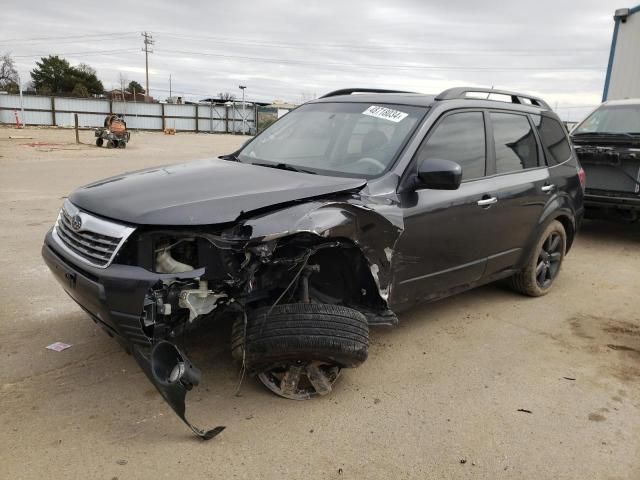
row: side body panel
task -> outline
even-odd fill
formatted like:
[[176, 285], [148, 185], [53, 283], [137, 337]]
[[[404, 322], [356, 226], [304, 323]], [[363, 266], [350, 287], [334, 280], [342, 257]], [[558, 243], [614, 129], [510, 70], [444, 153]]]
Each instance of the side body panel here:
[[493, 178], [493, 189], [492, 194], [498, 201], [487, 213], [487, 221], [485, 226], [490, 245], [489, 254], [485, 275], [490, 276], [505, 270], [513, 269], [527, 252], [530, 237], [541, 216], [549, 196], [540, 189], [549, 182], [549, 174], [546, 168], [538, 168], [503, 175]]
[[422, 190], [412, 193], [402, 204], [405, 229], [398, 241], [394, 263], [396, 286], [395, 297], [401, 303], [433, 299], [456, 287], [473, 283], [483, 276], [490, 239], [489, 231], [486, 227], [488, 211], [476, 204], [490, 188], [492, 183], [490, 179], [479, 180], [463, 183], [458, 190], [451, 191], [435, 190]]

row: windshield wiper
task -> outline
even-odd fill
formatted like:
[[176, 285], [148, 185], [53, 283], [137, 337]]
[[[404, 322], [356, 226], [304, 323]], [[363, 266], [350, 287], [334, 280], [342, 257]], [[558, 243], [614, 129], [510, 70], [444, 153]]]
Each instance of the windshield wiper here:
[[240, 161], [237, 155], [237, 152], [219, 156], [218, 158], [223, 160], [239, 162]]
[[265, 163], [255, 162], [250, 164], [265, 167], [278, 169], [296, 172], [312, 174], [316, 174], [316, 172], [295, 167], [289, 164], [283, 163]]
[[585, 136], [606, 137], [623, 137], [636, 138], [640, 134], [635, 133], [619, 132], [620, 133], [608, 132], [578, 132], [571, 135], [577, 137]]

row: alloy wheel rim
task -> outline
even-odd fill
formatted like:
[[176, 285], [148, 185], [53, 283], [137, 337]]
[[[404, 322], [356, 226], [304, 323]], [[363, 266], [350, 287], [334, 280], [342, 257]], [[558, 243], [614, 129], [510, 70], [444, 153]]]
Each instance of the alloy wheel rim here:
[[296, 362], [274, 367], [258, 374], [259, 380], [270, 390], [278, 396], [294, 400], [306, 400], [316, 396], [328, 395], [332, 390], [333, 385], [341, 373], [340, 367], [322, 362], [315, 361], [313, 362]]
[[552, 232], [543, 243], [538, 256], [535, 273], [537, 285], [543, 289], [548, 289], [559, 271], [562, 257], [562, 236], [557, 232]]

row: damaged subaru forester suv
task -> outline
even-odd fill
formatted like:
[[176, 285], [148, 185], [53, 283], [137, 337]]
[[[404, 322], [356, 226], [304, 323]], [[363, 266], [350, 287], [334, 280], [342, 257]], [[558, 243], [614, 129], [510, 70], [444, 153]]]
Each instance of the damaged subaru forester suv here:
[[200, 381], [200, 371], [189, 361], [179, 340], [184, 332], [227, 318], [232, 322], [231, 353], [238, 363], [277, 395], [298, 400], [329, 393], [343, 368], [356, 367], [367, 359], [369, 327], [397, 325], [397, 313], [422, 301], [431, 301], [499, 279], [508, 279], [514, 289], [532, 297], [547, 294], [573, 241], [583, 215], [584, 175], [558, 118], [543, 100], [519, 93], [456, 87], [436, 96], [371, 89], [339, 90], [295, 109], [232, 154], [213, 159], [149, 169], [102, 180], [74, 191], [64, 203], [56, 224], [46, 236], [42, 252], [45, 261], [66, 292], [102, 327], [126, 347], [174, 411], [200, 438], [212, 438], [225, 427], [201, 431], [185, 419], [185, 394]]

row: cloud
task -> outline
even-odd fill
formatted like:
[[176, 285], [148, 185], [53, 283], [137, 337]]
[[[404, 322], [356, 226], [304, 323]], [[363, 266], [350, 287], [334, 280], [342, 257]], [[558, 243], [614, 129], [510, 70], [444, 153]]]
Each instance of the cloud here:
[[[493, 86], [535, 93], [564, 108], [598, 103], [602, 90], [613, 26], [612, 14], [619, 5], [619, 0], [582, 0], [578, 9], [575, 2], [541, 0], [526, 3], [503, 0], [428, 2], [421, 0], [397, 0], [393, 3], [374, 0], [303, 2], [288, 0], [229, 2], [194, 1], [110, 2], [108, 9], [98, 2], [69, 0], [60, 5], [42, 0], [12, 3], [4, 8], [0, 50], [13, 52], [22, 77], [26, 79], [38, 55], [62, 54], [74, 64], [85, 62], [96, 68], [107, 89], [118, 84], [120, 72], [144, 85], [144, 59], [141, 30], [152, 32], [155, 42], [150, 58], [150, 93], [157, 98], [167, 97], [171, 75], [173, 92], [195, 99], [226, 91], [238, 94], [238, 82], [247, 83], [247, 98], [268, 101], [277, 98], [295, 102], [308, 95], [351, 86], [393, 88], [434, 93], [455, 85]], [[577, 109], [565, 109], [569, 115], [576, 115]]]

